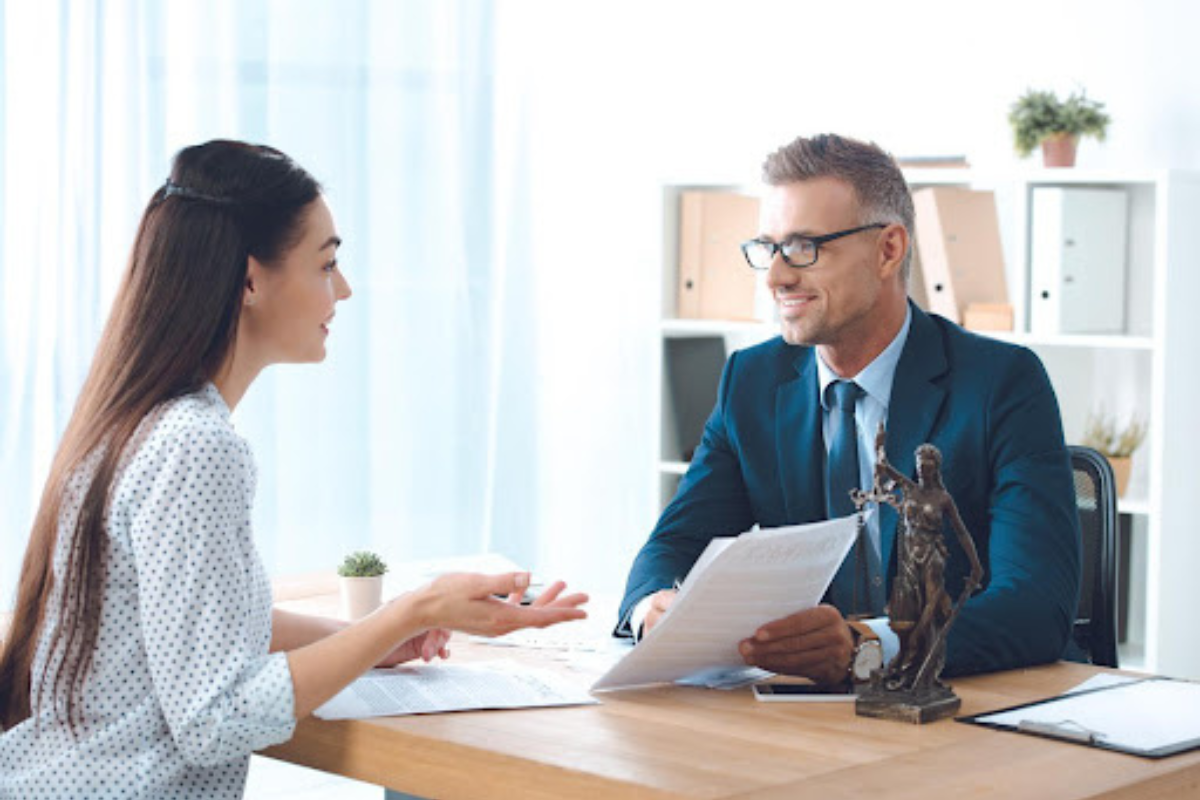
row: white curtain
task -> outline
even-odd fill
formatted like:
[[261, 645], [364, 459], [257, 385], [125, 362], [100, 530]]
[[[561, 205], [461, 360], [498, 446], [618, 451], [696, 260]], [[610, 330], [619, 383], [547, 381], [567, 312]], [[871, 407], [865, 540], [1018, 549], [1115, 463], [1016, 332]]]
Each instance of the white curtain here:
[[165, 177], [172, 154], [185, 145], [223, 136], [268, 143], [292, 155], [324, 184], [344, 243], [339, 259], [356, 294], [339, 308], [324, 365], [273, 367], [251, 390], [234, 419], [254, 449], [259, 469], [255, 533], [266, 562], [276, 574], [330, 569], [348, 550], [371, 546], [390, 558], [425, 558], [495, 549], [532, 565], [544, 554], [548, 532], [538, 520], [542, 433], [540, 429], [537, 283], [530, 255], [529, 194], [520, 175], [526, 147], [516, 112], [495, 110], [494, 9], [486, 0], [180, 1], [32, 3], [0, 0], [3, 52], [0, 61], [0, 460], [0, 609], [9, 605], [30, 524], [54, 447], [82, 382], [145, 202]]

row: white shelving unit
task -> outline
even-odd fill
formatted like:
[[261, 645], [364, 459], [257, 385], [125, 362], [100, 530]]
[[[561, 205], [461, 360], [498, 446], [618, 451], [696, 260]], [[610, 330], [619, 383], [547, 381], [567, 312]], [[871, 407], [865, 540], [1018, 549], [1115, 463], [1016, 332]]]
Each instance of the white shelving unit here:
[[[954, 185], [995, 191], [1005, 256], [1007, 278], [1017, 331], [992, 335], [1033, 349], [1043, 361], [1058, 395], [1068, 442], [1079, 442], [1089, 411], [1101, 408], [1123, 420], [1135, 413], [1150, 422], [1147, 440], [1135, 455], [1130, 488], [1119, 502], [1122, 530], [1122, 666], [1200, 679], [1200, 637], [1193, 636], [1192, 584], [1200, 578], [1200, 533], [1193, 522], [1196, 486], [1193, 452], [1200, 443], [1200, 336], [1200, 222], [1200, 172], [1041, 170], [1012, 175], [981, 174], [964, 170], [922, 170], [905, 173], [912, 188]], [[1101, 335], [1042, 335], [1029, 333], [1031, 194], [1038, 187], [1123, 188], [1129, 200], [1124, 331]], [[659, 389], [660, 451], [653, 471], [661, 507], [674, 495], [712, 406], [721, 369], [728, 352], [774, 337], [778, 328], [771, 322], [676, 319], [678, 205], [680, 192], [691, 189], [754, 191], [737, 185], [681, 184], [665, 186], [663, 201], [662, 321], [657, 339], [663, 362]]]

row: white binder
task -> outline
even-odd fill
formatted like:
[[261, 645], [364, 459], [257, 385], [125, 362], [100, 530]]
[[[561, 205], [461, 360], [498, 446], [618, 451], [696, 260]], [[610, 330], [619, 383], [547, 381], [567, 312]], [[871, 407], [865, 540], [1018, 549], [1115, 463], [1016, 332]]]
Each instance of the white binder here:
[[1038, 187], [1032, 190], [1031, 210], [1030, 285], [1031, 331], [1041, 334], [1123, 333], [1125, 329], [1125, 310], [1124, 306], [1127, 245], [1127, 194], [1121, 189]]

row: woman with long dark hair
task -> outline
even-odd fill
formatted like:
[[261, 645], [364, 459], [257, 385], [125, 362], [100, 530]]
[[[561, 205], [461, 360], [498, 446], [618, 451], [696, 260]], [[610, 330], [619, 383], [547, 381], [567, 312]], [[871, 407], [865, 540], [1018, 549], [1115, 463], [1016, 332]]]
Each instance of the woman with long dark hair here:
[[522, 594], [529, 574], [447, 576], [393, 601], [353, 626], [271, 610], [270, 586], [249, 534], [255, 475], [250, 450], [230, 425], [229, 415], [262, 369], [274, 363], [321, 361], [336, 303], [351, 296], [335, 256], [340, 241], [317, 181], [285, 155], [267, 147], [215, 140], [178, 153], [168, 181], [154, 193], [141, 221], [128, 267], [89, 373], [52, 465], [25, 554], [15, 611], [0, 660], [0, 798], [139, 797], [241, 797], [251, 751], [289, 739], [296, 723], [371, 666], [444, 655], [450, 629], [489, 635], [583, 617], [584, 594], [564, 595], [558, 582], [530, 608], [495, 598]]

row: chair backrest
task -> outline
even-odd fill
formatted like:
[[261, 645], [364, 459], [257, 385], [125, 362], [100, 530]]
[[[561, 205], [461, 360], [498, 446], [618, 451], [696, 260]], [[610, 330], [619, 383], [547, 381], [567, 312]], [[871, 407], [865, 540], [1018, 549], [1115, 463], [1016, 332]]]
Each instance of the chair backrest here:
[[1073, 633], [1074, 644], [1088, 661], [1099, 666], [1117, 667], [1117, 595], [1118, 525], [1116, 487], [1112, 469], [1107, 459], [1094, 449], [1081, 446], [1070, 446], [1076, 501], [1082, 535], [1083, 577], [1078, 611]]

